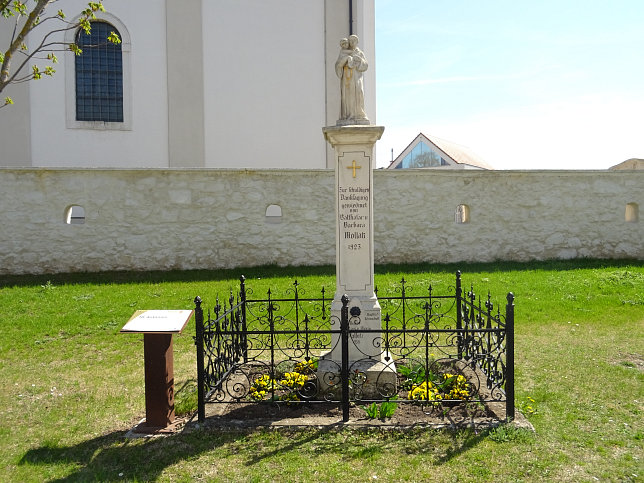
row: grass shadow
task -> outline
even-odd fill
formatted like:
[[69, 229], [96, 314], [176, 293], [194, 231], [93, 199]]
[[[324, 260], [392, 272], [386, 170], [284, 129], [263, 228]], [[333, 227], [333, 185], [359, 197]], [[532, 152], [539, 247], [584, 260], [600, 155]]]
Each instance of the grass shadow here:
[[[345, 461], [371, 459], [377, 457], [388, 458], [395, 454], [422, 455], [430, 459], [432, 464], [442, 465], [475, 447], [487, 437], [487, 431], [480, 432], [470, 429], [430, 429], [424, 428], [384, 429], [348, 428], [339, 423], [315, 429], [295, 431], [291, 429], [281, 429], [284, 436], [280, 441], [284, 444], [275, 444], [270, 448], [261, 449], [261, 445], [254, 446], [253, 454], [248, 455], [244, 463], [249, 466], [258, 464], [265, 460], [287, 457], [292, 452], [303, 454], [326, 455], [338, 455]], [[447, 451], [435, 455], [438, 446]], [[437, 446], [437, 439], [449, 443]]]
[[53, 285], [93, 283], [98, 284], [159, 283], [170, 282], [238, 281], [242, 274], [249, 279], [257, 278], [319, 276], [334, 276], [335, 270], [333, 266], [293, 266], [281, 267], [273, 265], [233, 269], [148, 271], [111, 271], [91, 273], [82, 272], [74, 273], [39, 274], [9, 275], [0, 275], [0, 287], [43, 285], [50, 281]]
[[67, 465], [74, 468], [68, 475], [48, 480], [56, 482], [87, 481], [121, 481], [125, 480], [152, 481], [157, 479], [166, 468], [179, 462], [197, 457], [201, 454], [212, 451], [236, 438], [235, 434], [210, 434], [205, 437], [197, 437], [202, 433], [180, 434], [160, 438], [132, 439], [126, 438], [126, 431], [117, 431], [70, 446], [62, 446], [47, 444], [28, 450], [20, 460], [18, 464], [36, 466], [51, 465], [61, 467], [49, 473], [65, 473]]
[[[336, 268], [332, 265], [314, 266], [285, 266], [267, 265], [254, 267], [243, 267], [232, 269], [149, 271], [112, 271], [92, 273], [79, 272], [75, 273], [8, 275], [0, 275], [0, 287], [45, 285], [48, 281], [55, 285], [92, 283], [99, 284], [146, 283], [222, 281], [237, 281], [242, 274], [248, 279], [280, 277], [292, 279], [311, 276], [334, 277]], [[644, 260], [632, 260], [572, 259], [523, 262], [508, 262], [504, 261], [456, 263], [441, 264], [426, 262], [410, 264], [380, 264], [375, 266], [375, 273], [381, 275], [391, 273], [420, 273], [443, 272], [453, 273], [460, 269], [462, 273], [473, 272], [492, 272], [534, 270], [553, 270], [558, 271], [599, 268], [619, 268], [627, 266], [644, 266]]]
[[[339, 424], [318, 429], [296, 433], [288, 432], [283, 444], [264, 452], [257, 452], [246, 460], [247, 465], [254, 465], [265, 459], [287, 455], [291, 451], [311, 453], [318, 455], [339, 455], [346, 461], [370, 459], [379, 457], [389, 458], [396, 454], [415, 455], [422, 455], [428, 459], [428, 463], [442, 465], [475, 447], [487, 437], [488, 432], [481, 432], [470, 429], [428, 429], [424, 427], [400, 429], [380, 429], [346, 428]], [[440, 448], [440, 452], [435, 452]]]
[[473, 272], [512, 272], [530, 270], [563, 271], [584, 269], [617, 268], [632, 266], [639, 266], [644, 267], [644, 260], [628, 259], [571, 259], [569, 260], [549, 260], [524, 262], [506, 261], [483, 262], [449, 263], [442, 264], [426, 262], [410, 264], [381, 264], [375, 266], [375, 274], [402, 273], [420, 273], [443, 272], [454, 273], [459, 269], [462, 273]]
[[[392, 453], [421, 454], [431, 459], [433, 464], [444, 464], [473, 448], [487, 437], [487, 433], [470, 430], [430, 430], [413, 428], [405, 431], [399, 430], [365, 429], [345, 428], [341, 423], [321, 428], [296, 430], [291, 429], [275, 430], [227, 431], [198, 430], [160, 438], [127, 439], [125, 431], [117, 431], [70, 446], [47, 444], [28, 450], [19, 461], [19, 465], [58, 467], [48, 469], [47, 474], [66, 474], [47, 480], [53, 482], [94, 481], [121, 481], [125, 480], [152, 481], [160, 477], [166, 468], [186, 461], [195, 460], [204, 454], [236, 455], [244, 466], [253, 466], [275, 458], [288, 458], [289, 454], [339, 455], [346, 461], [382, 456], [387, 457]], [[437, 437], [444, 443], [440, 454], [435, 453]]]

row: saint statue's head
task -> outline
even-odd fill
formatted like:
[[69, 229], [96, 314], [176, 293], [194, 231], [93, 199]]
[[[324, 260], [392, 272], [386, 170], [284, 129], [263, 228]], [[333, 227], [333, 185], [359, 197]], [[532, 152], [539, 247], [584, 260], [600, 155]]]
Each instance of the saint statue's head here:
[[359, 40], [357, 35], [353, 34], [354, 35], [350, 35], [348, 39], [349, 44], [349, 48], [354, 49], [358, 46], [358, 44]]

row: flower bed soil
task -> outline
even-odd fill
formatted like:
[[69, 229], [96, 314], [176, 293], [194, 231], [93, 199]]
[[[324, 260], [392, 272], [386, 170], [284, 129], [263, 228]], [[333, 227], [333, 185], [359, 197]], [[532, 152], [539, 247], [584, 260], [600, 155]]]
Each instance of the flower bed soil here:
[[[493, 426], [505, 421], [505, 402], [480, 402], [476, 401], [423, 403], [408, 400], [408, 391], [401, 388], [398, 394], [397, 406], [391, 418], [381, 419], [370, 418], [363, 407], [372, 403], [359, 401], [351, 402], [349, 410], [349, 423], [343, 423], [343, 415], [340, 402], [311, 401], [285, 402], [273, 402], [267, 401], [255, 402], [244, 399], [237, 401], [227, 400], [206, 404], [206, 425], [221, 428], [245, 428], [275, 426], [320, 426], [339, 425], [411, 427], [415, 426], [460, 427], [483, 426]], [[493, 398], [484, 384], [479, 384], [477, 399], [485, 401]], [[485, 376], [478, 371], [470, 375], [483, 382]], [[229, 382], [233, 387], [235, 382], [234, 377]]]
[[[304, 404], [280, 404], [234, 403], [212, 404], [207, 406], [207, 425], [248, 427], [257, 426], [290, 425], [321, 425], [338, 424], [342, 422], [342, 410], [337, 403], [322, 403]], [[382, 426], [382, 425], [403, 426], [425, 425], [452, 426], [493, 425], [504, 420], [504, 403], [491, 403], [479, 405], [475, 403], [458, 404], [451, 407], [441, 404], [436, 407], [423, 407], [407, 401], [398, 403], [396, 410], [391, 418], [381, 419], [370, 419], [360, 403], [351, 403], [349, 411], [350, 424]], [[501, 406], [495, 411], [490, 405]]]

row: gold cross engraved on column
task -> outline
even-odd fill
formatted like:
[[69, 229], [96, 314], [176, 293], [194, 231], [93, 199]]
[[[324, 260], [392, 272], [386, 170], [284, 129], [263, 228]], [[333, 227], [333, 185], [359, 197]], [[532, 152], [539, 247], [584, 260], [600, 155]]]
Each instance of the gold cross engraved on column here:
[[356, 169], [360, 169], [363, 167], [356, 165], [356, 160], [352, 160], [352, 165], [347, 167], [347, 169], [352, 169], [353, 171], [353, 178], [356, 178]]

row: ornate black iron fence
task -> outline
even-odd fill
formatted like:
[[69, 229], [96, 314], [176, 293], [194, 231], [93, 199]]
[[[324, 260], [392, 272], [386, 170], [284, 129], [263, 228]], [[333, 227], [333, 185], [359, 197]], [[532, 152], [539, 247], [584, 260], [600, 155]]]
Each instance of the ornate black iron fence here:
[[[514, 309], [512, 292], [508, 294], [504, 314], [492, 303], [490, 295], [482, 299], [471, 290], [463, 294], [460, 271], [456, 273], [455, 285], [448, 295], [436, 295], [430, 286], [420, 294], [403, 279], [392, 295], [377, 294], [383, 316], [381, 327], [376, 330], [362, 328], [359, 314], [350, 314], [348, 300], [344, 295], [339, 317], [331, 312], [331, 301], [322, 289], [319, 297], [309, 298], [296, 281], [285, 297], [277, 297], [269, 290], [265, 299], [255, 299], [242, 276], [238, 295], [229, 297], [223, 306], [218, 302], [205, 318], [199, 297], [195, 298], [199, 420], [204, 421], [206, 403], [224, 403], [246, 407], [264, 404], [310, 405], [334, 403], [342, 407], [343, 419], [348, 421], [350, 402], [378, 403], [393, 402], [420, 406], [425, 413], [488, 403], [505, 403], [505, 419], [514, 419]], [[356, 357], [356, 339], [366, 336], [374, 350]], [[354, 361], [349, 359], [351, 347]]]

